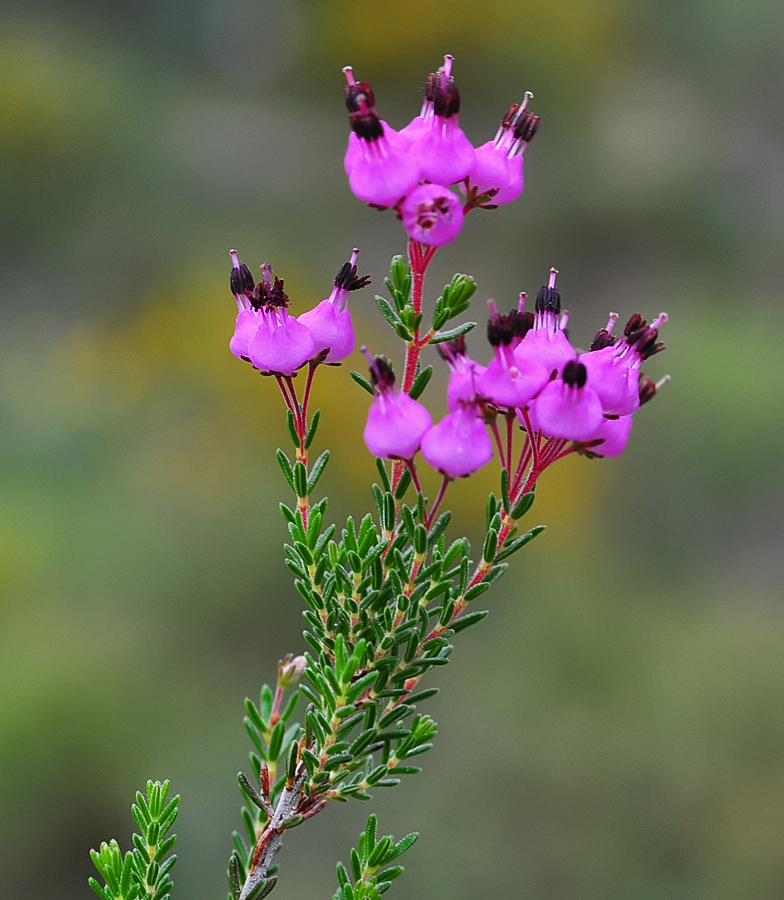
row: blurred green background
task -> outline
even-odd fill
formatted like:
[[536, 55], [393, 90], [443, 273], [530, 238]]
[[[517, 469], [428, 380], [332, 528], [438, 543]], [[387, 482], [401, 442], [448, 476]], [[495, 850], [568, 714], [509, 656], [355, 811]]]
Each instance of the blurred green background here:
[[[240, 803], [234, 775], [248, 757], [241, 708], [286, 651], [302, 651], [300, 604], [282, 562], [284, 484], [272, 454], [287, 438], [275, 388], [227, 353], [235, 306], [226, 286], [231, 246], [253, 267], [269, 258], [285, 279], [298, 313], [326, 295], [335, 272], [355, 244], [378, 287], [390, 256], [404, 247], [402, 228], [350, 196], [341, 166], [347, 130], [340, 68], [348, 62], [373, 83], [383, 116], [399, 128], [420, 108], [417, 89], [445, 51], [456, 54], [465, 130], [476, 143], [488, 139], [508, 105], [530, 87], [544, 124], [527, 154], [525, 194], [513, 206], [470, 216], [460, 238], [434, 261], [429, 297], [458, 269], [478, 279], [477, 315], [489, 295], [508, 307], [522, 288], [532, 293], [556, 264], [575, 342], [586, 345], [609, 311], [671, 314], [666, 353], [647, 368], [674, 381], [640, 414], [626, 455], [613, 461], [566, 460], [544, 477], [533, 517], [550, 527], [486, 599], [492, 616], [461, 638], [431, 708], [442, 728], [421, 776], [376, 799], [382, 833], [422, 830], [395, 894], [442, 900], [495, 896], [560, 900], [780, 898], [784, 892], [784, 481], [782, 474], [784, 139], [782, 12], [779, 2], [709, 3], [704, 0], [455, 0], [448, 4], [424, 0], [143, 0], [128, 4], [78, 0], [6, 0], [0, 23], [0, 429], [0, 898], [88, 897], [89, 849], [114, 835], [128, 847], [131, 795], [148, 777], [167, 778], [183, 796], [175, 896], [197, 900], [226, 896], [225, 868]], [[321, 373], [317, 400], [325, 415], [317, 446], [333, 447], [333, 463], [323, 480], [336, 518], [367, 509], [372, 465], [359, 437], [366, 401], [342, 368]], [[278, 900], [332, 896], [335, 860], [346, 857], [370, 809], [359, 803], [328, 809], [283, 846]], [[475, 534], [490, 473], [455, 486], [456, 526]], [[361, 338], [376, 348], [393, 346], [367, 291], [352, 301]], [[438, 413], [443, 379], [429, 394]]]

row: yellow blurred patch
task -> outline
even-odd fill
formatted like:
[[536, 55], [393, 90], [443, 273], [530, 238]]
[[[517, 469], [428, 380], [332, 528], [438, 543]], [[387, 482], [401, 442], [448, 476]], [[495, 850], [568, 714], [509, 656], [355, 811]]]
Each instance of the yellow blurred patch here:
[[615, 42], [623, 7], [617, 0], [586, 4], [580, 0], [486, 0], [455, 0], [447, 5], [439, 0], [384, 0], [380, 2], [346, 0], [339, 3], [323, 2], [314, 18], [313, 46], [316, 53], [344, 54], [343, 64], [350, 63], [358, 68], [372, 65], [373, 70], [389, 69], [401, 61], [419, 60], [428, 53], [436, 56], [448, 52], [470, 54], [477, 61], [483, 56], [553, 60], [562, 68], [597, 68], [606, 61], [606, 53]]

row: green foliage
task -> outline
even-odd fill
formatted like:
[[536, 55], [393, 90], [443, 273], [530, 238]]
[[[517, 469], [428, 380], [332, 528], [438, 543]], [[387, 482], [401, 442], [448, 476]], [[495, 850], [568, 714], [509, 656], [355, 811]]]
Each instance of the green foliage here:
[[[380, 311], [400, 339], [409, 343], [419, 340], [421, 344], [444, 342], [465, 334], [476, 326], [476, 322], [468, 322], [445, 331], [440, 330], [449, 321], [467, 310], [477, 286], [473, 278], [462, 274], [455, 274], [436, 302], [431, 329], [423, 338], [419, 338], [419, 330], [424, 313], [417, 311], [411, 298], [412, 277], [409, 263], [401, 256], [394, 256], [390, 268], [390, 276], [384, 280], [393, 302], [377, 294], [375, 299]], [[424, 384], [411, 390], [412, 396], [417, 397], [424, 388]], [[429, 380], [429, 374], [424, 381]]]
[[405, 870], [399, 865], [389, 866], [393, 862], [414, 844], [418, 838], [418, 832], [411, 833], [396, 843], [391, 835], [377, 838], [376, 833], [377, 820], [375, 815], [370, 815], [365, 829], [359, 837], [357, 848], [351, 850], [350, 857], [351, 878], [342, 862], [337, 865], [338, 888], [332, 900], [377, 900]]
[[[451, 319], [468, 309], [470, 305], [470, 300], [477, 288], [476, 281], [470, 276], [455, 273], [450, 284], [445, 286], [441, 295], [436, 302], [433, 320], [433, 329], [437, 331]], [[450, 339], [442, 337], [441, 341]]]
[[176, 855], [167, 856], [176, 841], [176, 835], [168, 835], [178, 815], [179, 795], [166, 803], [170, 782], [148, 782], [145, 797], [138, 791], [132, 812], [140, 831], [132, 836], [134, 849], [123, 854], [116, 840], [102, 843], [99, 851], [91, 850], [91, 858], [104, 882], [102, 887], [95, 878], [89, 878], [89, 884], [101, 900], [169, 900], [173, 883], [169, 874], [177, 859]]

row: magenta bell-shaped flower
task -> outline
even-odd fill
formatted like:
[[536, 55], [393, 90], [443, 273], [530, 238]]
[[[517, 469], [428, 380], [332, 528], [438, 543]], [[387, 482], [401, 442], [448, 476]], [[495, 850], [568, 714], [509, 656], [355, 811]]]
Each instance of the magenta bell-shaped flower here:
[[453, 56], [447, 55], [444, 60], [444, 65], [429, 79], [425, 94], [424, 112], [399, 134], [410, 146], [410, 155], [418, 165], [420, 179], [446, 185], [464, 180], [472, 171], [475, 161], [475, 150], [459, 126], [460, 99], [458, 90], [451, 75]]
[[586, 384], [587, 374], [585, 366], [574, 360], [570, 360], [564, 368], [562, 378], [551, 381], [546, 385], [533, 404], [537, 429], [547, 436], [579, 442], [591, 440], [599, 428], [604, 418], [601, 402], [595, 391]]
[[546, 369], [549, 374], [555, 371], [560, 373], [565, 365], [571, 360], [576, 359], [577, 354], [566, 336], [565, 329], [569, 315], [567, 311], [561, 312], [561, 294], [555, 286], [557, 270], [551, 268], [549, 285], [541, 288], [537, 296], [533, 326], [525, 335], [515, 354], [518, 361], [524, 358], [536, 360]]
[[426, 183], [414, 188], [405, 198], [400, 209], [403, 224], [410, 237], [428, 246], [441, 246], [454, 240], [462, 228], [464, 214], [461, 201], [453, 192], [439, 184]]
[[252, 365], [260, 371], [289, 376], [315, 356], [315, 345], [310, 332], [293, 317], [289, 315], [285, 307], [269, 310], [262, 314], [262, 322], [249, 346], [249, 354]]
[[633, 414], [640, 405], [639, 382], [639, 368], [642, 362], [665, 348], [658, 340], [658, 329], [667, 319], [667, 315], [663, 313], [649, 325], [638, 313], [631, 317], [620, 340], [616, 339], [611, 333], [618, 315], [611, 315], [607, 328], [598, 333], [589, 352], [580, 355], [580, 361], [588, 371], [591, 385], [599, 396], [606, 414], [624, 416]]
[[335, 286], [329, 297], [322, 301], [316, 307], [298, 316], [298, 322], [308, 328], [314, 340], [315, 356], [329, 350], [324, 360], [327, 363], [336, 363], [350, 355], [355, 345], [355, 337], [348, 302], [350, 292], [364, 287], [371, 282], [369, 276], [358, 278], [356, 262], [360, 250], [354, 249], [351, 259], [342, 266], [335, 279]]
[[534, 96], [527, 91], [521, 105], [514, 104], [502, 121], [495, 138], [477, 148], [475, 162], [467, 182], [469, 190], [474, 189], [479, 196], [493, 191], [490, 202], [497, 205], [513, 201], [521, 194], [524, 185], [523, 174], [523, 153], [537, 131], [540, 123], [539, 118], [526, 110], [528, 102]]
[[476, 389], [478, 394], [497, 406], [513, 409], [526, 406], [548, 382], [549, 372], [537, 360], [518, 357], [515, 348], [520, 339], [521, 333], [530, 324], [525, 316], [513, 309], [508, 315], [499, 315], [490, 300], [492, 314], [487, 328], [488, 339], [494, 349], [495, 356], [477, 382]]
[[474, 401], [458, 406], [456, 411], [450, 413], [426, 433], [422, 441], [421, 450], [425, 459], [433, 468], [452, 479], [470, 475], [489, 462], [493, 454], [493, 448], [484, 420], [481, 415], [478, 403]]
[[369, 410], [364, 433], [365, 443], [372, 454], [383, 459], [411, 459], [420, 447], [422, 439], [433, 423], [428, 410], [404, 392], [398, 393], [394, 388], [395, 377], [389, 364], [382, 356], [374, 358], [363, 348], [370, 363], [371, 381], [375, 390], [375, 395]]
[[234, 335], [230, 343], [231, 352], [240, 358], [248, 360], [256, 368], [264, 372], [286, 375], [290, 375], [315, 355], [315, 344], [309, 330], [288, 314], [287, 307], [289, 300], [284, 288], [284, 281], [276, 276], [272, 283], [272, 268], [267, 262], [263, 267], [263, 280], [255, 285], [247, 267], [239, 263], [236, 252], [232, 251], [233, 268], [230, 281], [232, 290], [240, 307]]
[[378, 118], [372, 89], [367, 82], [356, 82], [351, 67], [345, 67], [344, 72], [348, 82], [345, 93], [352, 129], [344, 163], [352, 192], [361, 200], [382, 207], [393, 206], [416, 185], [420, 177], [418, 165], [398, 142], [396, 133]]
[[475, 362], [468, 357], [466, 349], [465, 338], [461, 336], [451, 341], [437, 344], [437, 349], [442, 358], [447, 362], [450, 368], [450, 378], [447, 390], [447, 405], [450, 412], [455, 412], [463, 405], [472, 401], [476, 394], [476, 383], [480, 376], [486, 371], [486, 367]]
[[632, 426], [632, 416], [623, 416], [615, 418], [604, 418], [591, 439], [592, 441], [601, 440], [599, 444], [589, 447], [589, 451], [592, 455], [609, 458], [617, 457], [622, 453], [628, 442]]
[[252, 297], [255, 286], [251, 273], [246, 265], [239, 262], [237, 252], [231, 249], [230, 253], [233, 265], [230, 275], [230, 288], [235, 297], [238, 307], [238, 313], [236, 321], [234, 334], [230, 341], [230, 351], [238, 358], [245, 361], [249, 361], [249, 346], [261, 321], [260, 314], [252, 307]]

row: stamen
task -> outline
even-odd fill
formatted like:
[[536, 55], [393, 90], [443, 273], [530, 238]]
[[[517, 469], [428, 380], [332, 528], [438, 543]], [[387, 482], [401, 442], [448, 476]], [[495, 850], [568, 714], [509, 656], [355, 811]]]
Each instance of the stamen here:
[[530, 91], [526, 91], [523, 100], [518, 109], [512, 121], [513, 126], [523, 116], [529, 103], [534, 97], [533, 93]]
[[551, 289], [555, 288], [556, 284], [556, 279], [558, 274], [558, 270], [551, 267], [548, 287]]
[[345, 66], [342, 70], [347, 80], [349, 86], [356, 84], [356, 81], [353, 74], [353, 66]]
[[450, 54], [446, 54], [444, 58], [444, 64], [441, 70], [445, 79], [449, 80], [451, 73], [451, 69], [455, 58]]
[[668, 321], [668, 313], [662, 312], [657, 318], [652, 321], [650, 325], [650, 329], [658, 329], [660, 326]]

